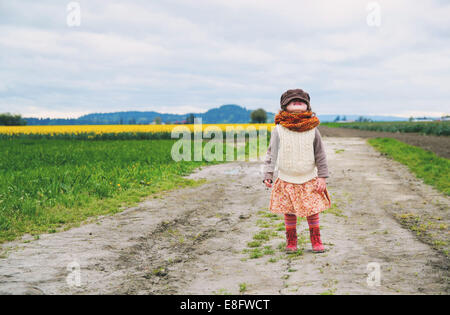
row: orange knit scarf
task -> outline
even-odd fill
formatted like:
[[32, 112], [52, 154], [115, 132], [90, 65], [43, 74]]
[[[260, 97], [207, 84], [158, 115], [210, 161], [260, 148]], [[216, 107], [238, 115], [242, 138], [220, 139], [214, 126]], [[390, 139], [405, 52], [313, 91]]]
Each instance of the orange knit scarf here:
[[312, 129], [320, 124], [320, 122], [318, 118], [314, 112], [308, 111], [300, 113], [289, 112], [282, 109], [275, 117], [275, 124], [280, 124], [285, 127], [289, 129], [294, 131], [303, 132]]

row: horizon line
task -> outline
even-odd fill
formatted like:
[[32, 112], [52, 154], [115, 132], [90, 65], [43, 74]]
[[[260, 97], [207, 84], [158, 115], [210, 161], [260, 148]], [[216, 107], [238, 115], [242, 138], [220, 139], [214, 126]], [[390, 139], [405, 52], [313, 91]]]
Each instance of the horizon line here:
[[[140, 111], [131, 110], [127, 111], [105, 112], [95, 112], [87, 114], [82, 115], [77, 117], [53, 117], [50, 115], [45, 117], [41, 116], [40, 117], [32, 116], [23, 116], [20, 114], [11, 114], [14, 115], [21, 115], [23, 119], [63, 119], [67, 120], [71, 119], [75, 120], [79, 119], [84, 116], [89, 115], [95, 115], [110, 114], [119, 113], [136, 112], [141, 113], [154, 112], [163, 115], [176, 115], [203, 114], [207, 112], [201, 113], [194, 113], [190, 112], [186, 113], [164, 113], [153, 111]], [[439, 118], [444, 117], [449, 115], [445, 114], [438, 115], [434, 114], [428, 115], [416, 115], [412, 116], [401, 114], [395, 114], [397, 113], [389, 114], [354, 114], [336, 113], [338, 114], [332, 113], [327, 113], [319, 114], [316, 112], [317, 116], [356, 116], [360, 117], [360, 116], [364, 117], [368, 116], [389, 117], [395, 117], [408, 119], [412, 117], [413, 118], [420, 118], [424, 117], [431, 118]], [[266, 111], [268, 113], [273, 114], [277, 114], [272, 112]]]

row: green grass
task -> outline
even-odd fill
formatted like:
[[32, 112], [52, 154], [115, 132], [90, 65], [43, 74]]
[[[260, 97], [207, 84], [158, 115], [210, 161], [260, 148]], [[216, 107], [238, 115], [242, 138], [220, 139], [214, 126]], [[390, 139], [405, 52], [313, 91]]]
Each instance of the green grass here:
[[374, 147], [378, 151], [383, 153], [397, 161], [407, 166], [417, 177], [422, 179], [425, 183], [434, 187], [448, 196], [450, 193], [450, 183], [448, 175], [450, 174], [450, 160], [445, 158], [439, 157], [433, 153], [415, 146], [409, 145], [395, 139], [389, 138], [375, 138], [373, 139], [367, 139], [368, 143]]
[[252, 242], [248, 242], [247, 245], [247, 246], [251, 248], [260, 247], [262, 243], [260, 242], [262, 241], [250, 241]]
[[268, 241], [270, 238], [270, 231], [268, 230], [262, 230], [253, 236], [253, 239], [257, 241]]
[[103, 140], [151, 140], [162, 139], [171, 140], [171, 132], [128, 132], [106, 133], [97, 134], [92, 132], [81, 132], [79, 133], [66, 133], [44, 134], [13, 134], [11, 135], [3, 133], [0, 133], [0, 140], [40, 140], [44, 139], [61, 140], [88, 140], [92, 141]]
[[232, 293], [231, 293], [225, 289], [224, 288], [220, 288], [219, 290], [211, 292], [215, 295], [232, 295]]
[[158, 192], [202, 183], [182, 178], [199, 166], [220, 163], [220, 161], [186, 161], [174, 162], [170, 153], [172, 145], [177, 140], [121, 140], [91, 141], [47, 139], [15, 139], [13, 140], [0, 140], [0, 227], [0, 242], [12, 240], [27, 233], [38, 235], [42, 233], [54, 233], [61, 229], [75, 226], [92, 216], [111, 214], [121, 211], [122, 207], [134, 205], [145, 197]]
[[336, 289], [330, 289], [321, 293], [319, 294], [322, 295], [335, 295]]
[[443, 136], [450, 136], [450, 121], [415, 122], [404, 121], [402, 122], [361, 122], [341, 123], [337, 123], [331, 122], [323, 123], [321, 124], [327, 127], [333, 127], [358, 129], [365, 130], [377, 131], [392, 132], [400, 132], [407, 133], [411, 132], [434, 135]]
[[335, 215], [335, 216], [347, 218], [347, 216], [342, 213], [344, 212], [340, 209], [338, 207], [336, 203], [332, 203], [330, 208], [324, 211], [323, 213], [330, 213]]

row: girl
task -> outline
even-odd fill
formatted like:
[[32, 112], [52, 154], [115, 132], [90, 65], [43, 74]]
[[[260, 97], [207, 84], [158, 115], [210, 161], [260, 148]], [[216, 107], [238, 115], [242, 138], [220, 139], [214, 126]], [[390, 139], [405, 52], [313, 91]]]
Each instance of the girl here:
[[270, 143], [264, 163], [264, 182], [267, 187], [272, 187], [273, 177], [276, 162], [278, 162], [278, 176], [273, 186], [269, 207], [271, 212], [284, 214], [287, 244], [286, 252], [297, 252], [297, 234], [296, 225], [298, 216], [307, 218], [313, 252], [317, 253], [325, 251], [320, 238], [319, 219], [319, 213], [331, 207], [331, 202], [326, 186], [326, 178], [329, 177], [325, 152], [319, 131], [316, 127], [320, 124], [319, 120], [311, 110], [309, 94], [301, 89], [295, 89], [284, 92], [280, 99], [281, 110], [275, 117], [275, 126], [272, 130]]

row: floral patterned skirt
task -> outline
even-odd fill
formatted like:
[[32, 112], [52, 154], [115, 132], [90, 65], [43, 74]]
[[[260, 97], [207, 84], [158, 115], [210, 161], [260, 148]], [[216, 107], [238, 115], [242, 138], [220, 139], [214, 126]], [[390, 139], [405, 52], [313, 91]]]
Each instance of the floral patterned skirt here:
[[269, 208], [271, 212], [285, 214], [294, 214], [301, 217], [307, 217], [321, 212], [331, 207], [331, 202], [327, 188], [324, 192], [320, 193], [315, 190], [316, 188], [318, 176], [311, 180], [302, 184], [290, 183], [277, 178], [272, 187], [270, 203]]

